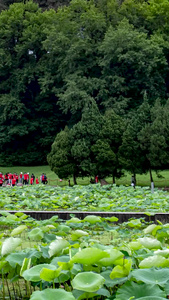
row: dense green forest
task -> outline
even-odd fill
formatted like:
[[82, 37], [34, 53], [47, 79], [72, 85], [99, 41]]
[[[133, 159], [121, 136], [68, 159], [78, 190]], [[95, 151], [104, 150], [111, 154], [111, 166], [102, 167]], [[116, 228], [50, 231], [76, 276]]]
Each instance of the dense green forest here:
[[19, 2], [10, 5], [11, 1], [5, 0], [1, 2], [0, 25], [0, 165], [30, 165], [45, 164], [48, 153], [48, 162], [51, 167], [60, 177], [94, 175], [119, 177], [126, 169], [134, 174], [147, 172], [153, 169], [158, 170], [169, 168], [169, 100], [169, 0], [163, 0], [118, 0], [77, 0], [61, 2], [57, 1]]

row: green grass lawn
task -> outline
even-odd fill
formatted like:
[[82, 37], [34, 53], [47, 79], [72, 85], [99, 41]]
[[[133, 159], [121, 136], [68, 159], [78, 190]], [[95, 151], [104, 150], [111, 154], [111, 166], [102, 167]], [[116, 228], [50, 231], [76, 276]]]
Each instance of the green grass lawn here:
[[[61, 186], [68, 185], [68, 180], [66, 180], [60, 181], [58, 177], [55, 173], [51, 171], [49, 166], [16, 166], [14, 167], [0, 167], [0, 171], [5, 174], [6, 172], [10, 172], [14, 173], [15, 172], [19, 174], [21, 173], [19, 172], [29, 172], [30, 176], [33, 172], [35, 176], [40, 178], [41, 173], [46, 173], [48, 179], [48, 183], [53, 186], [57, 185]], [[169, 187], [169, 170], [164, 170], [166, 171], [161, 171], [160, 174], [165, 178], [158, 178], [155, 172], [153, 172], [153, 176], [154, 182], [156, 187]], [[150, 186], [150, 178], [149, 173], [147, 174], [141, 175], [137, 175], [136, 180], [137, 178], [137, 185], [142, 186]], [[130, 185], [131, 183], [131, 174], [127, 173], [120, 179], [116, 180], [116, 184], [118, 185], [122, 184], [123, 185]], [[78, 178], [76, 182], [80, 185], [86, 185], [90, 183], [90, 178], [86, 177], [84, 178]], [[106, 179], [109, 183], [112, 183], [112, 177], [111, 179], [110, 177]], [[73, 185], [73, 181], [71, 177], [71, 185]]]

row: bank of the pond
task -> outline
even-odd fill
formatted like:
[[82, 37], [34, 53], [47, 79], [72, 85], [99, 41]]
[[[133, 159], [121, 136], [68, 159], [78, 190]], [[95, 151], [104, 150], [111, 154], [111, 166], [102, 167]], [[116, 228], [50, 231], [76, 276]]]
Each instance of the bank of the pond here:
[[[99, 216], [103, 218], [111, 217], [115, 217], [119, 219], [118, 220], [117, 223], [121, 223], [126, 222], [130, 219], [140, 218], [144, 218], [146, 222], [147, 221], [149, 222], [151, 221], [155, 223], [158, 223], [158, 221], [162, 222], [164, 224], [169, 222], [169, 213], [161, 213], [151, 214], [144, 212], [99, 212], [93, 211], [95, 212], [87, 211], [82, 211], [84, 212], [78, 211], [28, 211], [19, 211], [21, 213], [23, 213], [37, 220], [44, 220], [49, 219], [54, 216], [58, 216], [58, 218], [64, 220], [68, 220], [73, 216], [78, 218], [82, 221], [86, 216], [91, 215]], [[15, 214], [18, 213], [18, 211], [0, 211], [0, 216], [1, 216], [5, 213]]]

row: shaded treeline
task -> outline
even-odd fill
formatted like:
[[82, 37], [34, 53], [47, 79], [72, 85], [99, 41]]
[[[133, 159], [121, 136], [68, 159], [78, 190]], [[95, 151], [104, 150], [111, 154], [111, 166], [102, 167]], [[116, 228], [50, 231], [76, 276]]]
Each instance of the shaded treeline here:
[[0, 164], [31, 165], [46, 163], [46, 157], [56, 136], [48, 161], [52, 168], [63, 177], [96, 174], [102, 177], [112, 174], [113, 178], [121, 176], [123, 169], [130, 170], [133, 174], [146, 172], [152, 169], [159, 170], [168, 167], [168, 119], [169, 68], [168, 64], [169, 52], [168, 32], [169, 28], [169, 3], [163, 0], [135, 1], [100, 0], [96, 1], [74, 0], [67, 6], [60, 7], [57, 11], [50, 9], [42, 11], [35, 2], [13, 3], [8, 10], [3, 10], [0, 15]]

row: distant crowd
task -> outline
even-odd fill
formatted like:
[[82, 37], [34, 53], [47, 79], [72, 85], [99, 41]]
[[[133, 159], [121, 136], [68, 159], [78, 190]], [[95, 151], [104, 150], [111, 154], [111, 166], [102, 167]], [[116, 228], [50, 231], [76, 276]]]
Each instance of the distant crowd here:
[[[15, 186], [16, 185], [26, 185], [31, 184], [31, 185], [35, 184], [39, 184], [39, 179], [37, 176], [35, 179], [35, 175], [32, 173], [31, 177], [29, 174], [30, 173], [24, 173], [20, 172], [20, 174], [14, 173], [13, 174], [9, 172], [5, 174], [4, 175], [1, 171], [0, 174], [0, 186], [5, 185]], [[48, 183], [46, 174], [44, 173], [42, 173], [40, 177], [40, 182], [44, 184], [46, 184]]]

